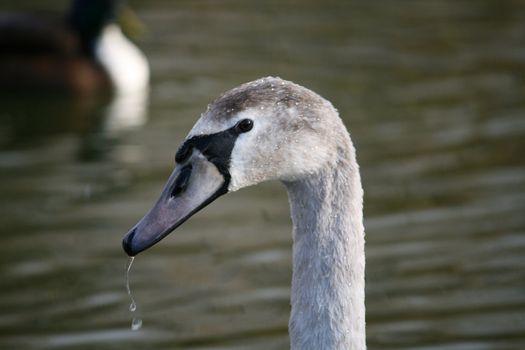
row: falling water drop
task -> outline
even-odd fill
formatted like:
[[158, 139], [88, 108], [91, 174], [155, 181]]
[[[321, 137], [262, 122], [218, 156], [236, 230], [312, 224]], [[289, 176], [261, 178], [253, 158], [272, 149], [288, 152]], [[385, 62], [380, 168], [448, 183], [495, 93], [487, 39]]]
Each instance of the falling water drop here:
[[[131, 267], [135, 258], [136, 257], [130, 257], [128, 260], [126, 268], [126, 288], [129, 298], [131, 302], [129, 306], [129, 308], [130, 312], [135, 313], [137, 309], [137, 305], [134, 298], [132, 292], [131, 294], [130, 283], [129, 275], [130, 273]], [[142, 326], [142, 321], [140, 318], [134, 317], [133, 316], [131, 326], [131, 330], [135, 331], [140, 329]]]
[[135, 331], [139, 330], [142, 326], [142, 320], [139, 318], [133, 318], [132, 321], [131, 328], [134, 332]]

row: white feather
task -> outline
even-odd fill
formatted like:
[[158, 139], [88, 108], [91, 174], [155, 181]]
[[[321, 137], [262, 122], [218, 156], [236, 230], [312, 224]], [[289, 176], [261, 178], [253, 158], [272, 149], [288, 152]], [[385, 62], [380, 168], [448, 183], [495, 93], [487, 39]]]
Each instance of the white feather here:
[[143, 53], [124, 36], [120, 28], [115, 24], [110, 24], [105, 27], [96, 46], [95, 53], [97, 59], [105, 69], [112, 81], [117, 92], [124, 93], [132, 91], [147, 89], [149, 82], [149, 68], [147, 60]]

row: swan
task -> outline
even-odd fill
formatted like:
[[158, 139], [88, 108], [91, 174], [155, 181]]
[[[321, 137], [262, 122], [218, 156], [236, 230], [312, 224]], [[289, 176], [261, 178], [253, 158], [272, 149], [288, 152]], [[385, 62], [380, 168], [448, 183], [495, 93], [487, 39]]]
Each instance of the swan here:
[[134, 256], [159, 241], [195, 213], [223, 194], [268, 180], [281, 180], [287, 189], [293, 226], [293, 269], [289, 331], [292, 349], [348, 349], [359, 350], [366, 349], [365, 333], [364, 272], [365, 265], [362, 203], [363, 193], [355, 151], [348, 132], [332, 104], [314, 92], [297, 84], [274, 77], [268, 77], [241, 85], [225, 93], [208, 106], [176, 153], [176, 165], [157, 203], [123, 238], [123, 247], [128, 256]]
[[122, 12], [117, 0], [73, 0], [66, 18], [56, 19], [36, 13], [0, 12], [0, 66], [0, 90], [18, 90], [35, 89], [41, 91], [54, 90], [85, 94], [111, 89], [121, 93], [146, 89], [149, 83], [149, 65], [143, 53], [125, 37], [120, 28], [116, 23], [116, 17]]

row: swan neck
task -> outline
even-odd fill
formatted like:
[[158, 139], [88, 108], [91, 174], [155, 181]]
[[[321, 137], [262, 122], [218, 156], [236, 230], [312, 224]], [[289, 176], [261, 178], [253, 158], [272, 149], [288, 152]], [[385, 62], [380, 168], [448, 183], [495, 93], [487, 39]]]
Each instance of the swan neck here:
[[366, 349], [365, 336], [364, 273], [365, 262], [364, 255], [364, 229], [362, 221], [362, 187], [354, 150], [350, 143], [350, 152], [341, 152], [336, 161], [318, 173], [300, 181], [285, 184], [288, 191], [293, 224], [293, 269], [291, 301], [292, 307], [289, 328], [292, 349], [346, 349], [361, 350]]

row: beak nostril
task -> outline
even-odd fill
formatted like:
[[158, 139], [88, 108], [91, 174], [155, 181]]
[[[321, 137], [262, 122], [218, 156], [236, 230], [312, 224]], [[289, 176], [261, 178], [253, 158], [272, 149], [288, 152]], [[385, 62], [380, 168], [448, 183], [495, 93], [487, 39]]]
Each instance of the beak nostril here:
[[188, 159], [191, 154], [192, 154], [193, 146], [190, 142], [186, 141], [179, 149], [176, 153], [175, 158], [176, 163], [181, 163]]
[[192, 166], [193, 165], [189, 164], [182, 168], [175, 182], [173, 189], [171, 193], [171, 197], [175, 197], [185, 191], [188, 185], [192, 170]]

